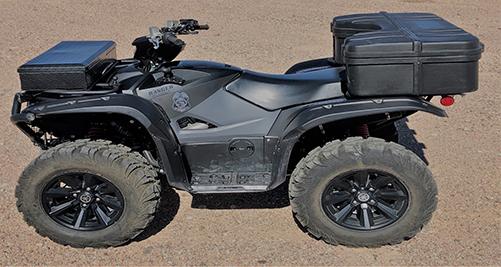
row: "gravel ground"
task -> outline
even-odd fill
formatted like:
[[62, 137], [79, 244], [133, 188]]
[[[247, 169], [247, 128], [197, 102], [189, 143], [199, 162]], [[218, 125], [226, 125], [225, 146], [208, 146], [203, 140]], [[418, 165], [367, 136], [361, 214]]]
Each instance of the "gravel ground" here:
[[[367, 1], [121, 1], [37, 1], [0, 0], [0, 15], [2, 24], [0, 28], [1, 102], [0, 176], [0, 209], [1, 265], [115, 265], [183, 264], [196, 265], [496, 265], [501, 264], [500, 227], [501, 223], [500, 186], [501, 146], [499, 136], [501, 129], [499, 108], [501, 104], [499, 92], [501, 43], [500, 1], [441, 1], [435, 0]], [[39, 236], [25, 224], [15, 207], [14, 189], [19, 173], [39, 151], [8, 121], [12, 97], [19, 87], [16, 67], [59, 41], [67, 39], [115, 39], [118, 43], [118, 57], [129, 57], [133, 52], [130, 44], [134, 37], [145, 34], [149, 25], [159, 25], [169, 18], [193, 17], [210, 24], [211, 30], [196, 36], [185, 37], [188, 45], [181, 58], [214, 60], [261, 71], [282, 72], [298, 61], [332, 55], [332, 43], [329, 22], [333, 16], [361, 12], [381, 11], [430, 11], [442, 16], [479, 36], [486, 46], [480, 66], [480, 90], [457, 100], [457, 104], [447, 109], [450, 117], [443, 119], [426, 114], [417, 114], [409, 118], [408, 124], [420, 142], [439, 186], [439, 205], [430, 224], [414, 238], [399, 245], [372, 249], [357, 249], [327, 245], [304, 234], [293, 221], [284, 190], [263, 194], [195, 197], [183, 192], [169, 193], [163, 207], [164, 215], [158, 218], [157, 223], [141, 240], [119, 248], [103, 249], [75, 249], [59, 245]]]

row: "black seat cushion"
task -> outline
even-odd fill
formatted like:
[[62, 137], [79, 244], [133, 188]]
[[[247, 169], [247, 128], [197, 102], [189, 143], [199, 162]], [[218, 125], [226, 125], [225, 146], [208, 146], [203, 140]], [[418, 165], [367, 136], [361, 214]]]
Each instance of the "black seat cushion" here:
[[227, 85], [226, 89], [231, 92], [259, 106], [268, 110], [275, 110], [300, 104], [343, 96], [340, 81], [340, 73], [345, 68], [325, 67], [327, 68], [317, 69], [311, 71], [291, 74], [271, 74], [261, 73], [245, 70], [238, 79]]

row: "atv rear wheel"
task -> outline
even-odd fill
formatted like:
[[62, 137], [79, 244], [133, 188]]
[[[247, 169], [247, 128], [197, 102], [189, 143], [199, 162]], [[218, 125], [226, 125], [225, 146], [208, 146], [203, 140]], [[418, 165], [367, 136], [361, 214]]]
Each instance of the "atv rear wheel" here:
[[291, 206], [296, 219], [310, 234], [331, 244], [339, 244], [358, 247], [359, 246], [375, 247], [387, 244], [396, 244], [413, 237], [431, 218], [432, 213], [435, 209], [437, 189], [431, 174], [424, 162], [412, 152], [397, 144], [374, 138], [363, 139], [359, 137], [354, 137], [341, 141], [334, 141], [313, 150], [299, 162], [291, 177], [289, 191]]
[[44, 152], [27, 167], [22, 174], [16, 189], [17, 205], [28, 224], [34, 226], [38, 233], [62, 244], [77, 247], [103, 247], [120, 245], [134, 238], [146, 228], [153, 218], [158, 207], [160, 195], [160, 182], [153, 167], [139, 154], [122, 145], [115, 145], [108, 141], [79, 140], [61, 144]]

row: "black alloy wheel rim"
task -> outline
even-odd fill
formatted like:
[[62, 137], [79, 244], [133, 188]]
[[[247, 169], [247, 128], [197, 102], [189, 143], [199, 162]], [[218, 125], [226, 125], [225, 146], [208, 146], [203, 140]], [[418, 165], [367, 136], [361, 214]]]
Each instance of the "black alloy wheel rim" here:
[[405, 186], [399, 181], [397, 177], [385, 172], [374, 170], [358, 170], [343, 174], [331, 180], [322, 194], [322, 207], [325, 213], [332, 221], [341, 226], [351, 229], [364, 231], [368, 231], [382, 228], [395, 222], [402, 217], [407, 209], [409, 202], [409, 195]]
[[101, 176], [83, 172], [72, 172], [62, 174], [54, 177], [42, 191], [41, 199], [44, 210], [48, 216], [61, 225], [75, 230], [86, 231], [93, 231], [103, 229], [111, 225], [119, 219], [123, 211], [124, 205], [124, 199], [118, 188]]

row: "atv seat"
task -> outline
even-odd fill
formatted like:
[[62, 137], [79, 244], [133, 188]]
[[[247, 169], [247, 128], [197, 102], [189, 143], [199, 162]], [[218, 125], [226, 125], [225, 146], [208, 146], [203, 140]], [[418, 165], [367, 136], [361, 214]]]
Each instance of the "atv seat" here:
[[268, 110], [275, 110], [291, 106], [343, 96], [341, 89], [340, 78], [340, 72], [345, 68], [327, 67], [299, 73], [283, 74], [270, 74], [244, 70], [239, 78], [228, 85], [225, 89], [259, 106]]

